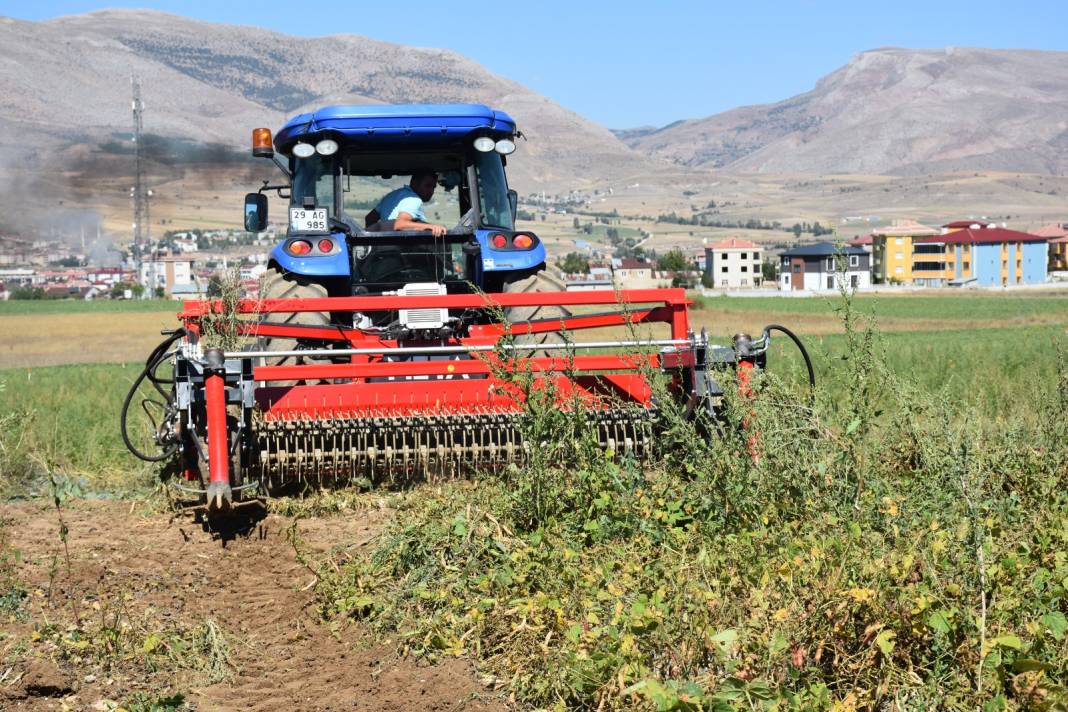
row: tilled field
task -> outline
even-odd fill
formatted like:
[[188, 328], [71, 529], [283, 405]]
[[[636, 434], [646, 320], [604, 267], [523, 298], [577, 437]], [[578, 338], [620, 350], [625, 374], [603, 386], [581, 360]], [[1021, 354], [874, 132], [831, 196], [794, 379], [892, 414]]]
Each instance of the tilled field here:
[[[38, 501], [0, 505], [9, 550], [20, 552], [13, 571], [26, 592], [18, 612], [6, 613], [0, 640], [0, 709], [111, 709], [132, 700], [165, 700], [178, 695], [199, 710], [486, 710], [506, 708], [504, 702], [480, 685], [469, 663], [454, 658], [434, 667], [396, 656], [397, 644], [374, 642], [358, 624], [334, 629], [319, 622], [315, 609], [314, 574], [298, 560], [293, 533], [304, 556], [366, 546], [391, 514], [389, 510], [368, 510], [346, 516], [293, 520], [277, 515], [253, 516], [234, 532], [211, 532], [190, 516], [146, 511], [143, 505], [129, 502], [78, 501], [63, 507], [70, 561], [68, 569], [56, 510]], [[210, 620], [222, 641], [188, 656], [182, 645]], [[199, 666], [214, 656], [216, 664], [212, 671], [182, 664], [196, 657]]]

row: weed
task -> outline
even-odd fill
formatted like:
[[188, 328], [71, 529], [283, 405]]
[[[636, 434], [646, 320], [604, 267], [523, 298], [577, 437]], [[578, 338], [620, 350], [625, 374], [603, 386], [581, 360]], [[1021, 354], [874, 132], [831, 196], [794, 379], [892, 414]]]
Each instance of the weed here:
[[0, 520], [0, 615], [18, 620], [23, 620], [28, 616], [22, 605], [29, 594], [26, 587], [18, 577], [17, 568], [22, 563], [22, 556], [20, 550], [10, 545], [7, 528], [10, 523], [5, 520]]
[[177, 712], [188, 708], [184, 695], [178, 693], [161, 696], [145, 693], [137, 693], [120, 707], [115, 707], [116, 711], [120, 709], [130, 712]]
[[649, 466], [588, 452], [589, 428], [544, 405], [552, 392], [518, 376], [529, 430], [541, 455], [503, 473], [485, 473], [477, 485], [457, 481], [418, 491], [368, 554], [321, 568], [319, 590], [327, 617], [354, 616], [397, 634], [406, 649], [432, 658], [466, 653], [526, 705], [551, 708], [764, 709], [976, 709], [1058, 708], [1068, 704], [1068, 557], [1068, 447], [1063, 416], [1067, 383], [1062, 360], [1051, 388], [1019, 372], [1014, 386], [1027, 394], [1030, 416], [989, 419], [984, 402], [929, 389], [888, 365], [887, 343], [869, 319], [860, 324], [849, 293], [840, 297], [843, 335], [835, 369], [825, 369], [812, 402], [776, 373], [758, 373], [743, 390], [726, 374], [720, 436], [713, 437], [664, 402], [665, 436]]
[[218, 281], [220, 294], [212, 304], [214, 308], [202, 318], [201, 323], [203, 347], [208, 348], [217, 348], [227, 351], [236, 350], [244, 340], [242, 329], [245, 320], [238, 308], [244, 292], [239, 268], [235, 268], [220, 276]]

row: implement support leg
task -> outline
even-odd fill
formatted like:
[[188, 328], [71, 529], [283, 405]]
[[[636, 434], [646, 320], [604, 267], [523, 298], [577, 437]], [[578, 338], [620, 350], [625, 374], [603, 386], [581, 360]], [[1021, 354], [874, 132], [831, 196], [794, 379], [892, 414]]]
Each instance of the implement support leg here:
[[222, 350], [212, 349], [205, 354], [209, 369], [205, 369], [205, 399], [207, 424], [209, 483], [207, 490], [207, 504], [210, 511], [228, 510], [232, 502], [232, 492], [229, 477], [229, 455], [226, 404], [225, 369]]

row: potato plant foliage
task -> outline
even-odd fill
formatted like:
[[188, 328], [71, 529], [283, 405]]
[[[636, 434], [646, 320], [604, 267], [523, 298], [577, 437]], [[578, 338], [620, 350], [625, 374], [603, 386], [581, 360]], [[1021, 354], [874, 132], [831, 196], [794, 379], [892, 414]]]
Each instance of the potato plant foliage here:
[[398, 497], [398, 515], [370, 551], [322, 568], [319, 588], [326, 617], [360, 619], [398, 635], [405, 649], [431, 657], [471, 655], [482, 674], [524, 706], [555, 709], [966, 710], [1065, 709], [1068, 704], [1068, 372], [1059, 342], [1034, 344], [1035, 351], [1057, 355], [1052, 379], [1018, 375], [1015, 399], [994, 405], [924, 388], [886, 366], [885, 342], [872, 327], [860, 331], [848, 298], [839, 309], [846, 330], [844, 356], [827, 371], [813, 395], [768, 373], [757, 377], [751, 398], [730, 394], [720, 434], [708, 437], [665, 404], [666, 429], [656, 457], [645, 465], [596, 451], [582, 420], [552, 406], [553, 396], [518, 378], [529, 394], [528, 435], [538, 454], [524, 467], [484, 473], [479, 480], [424, 487]]

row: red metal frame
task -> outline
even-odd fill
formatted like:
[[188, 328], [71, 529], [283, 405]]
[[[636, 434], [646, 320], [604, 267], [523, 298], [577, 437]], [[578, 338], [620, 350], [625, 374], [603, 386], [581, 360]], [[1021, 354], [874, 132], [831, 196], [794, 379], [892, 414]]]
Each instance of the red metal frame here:
[[[405, 387], [429, 406], [464, 408], [464, 404], [485, 402], [487, 390], [499, 389], [504, 385], [497, 376], [503, 372], [529, 372], [541, 379], [563, 374], [581, 390], [648, 405], [648, 386], [642, 378], [607, 378], [612, 374], [640, 373], [648, 369], [692, 367], [694, 355], [685, 349], [666, 354], [613, 354], [544, 356], [537, 358], [512, 358], [484, 351], [463, 359], [389, 361], [385, 356], [352, 355], [347, 363], [311, 363], [255, 367], [255, 380], [267, 383], [281, 381], [309, 383], [342, 379], [346, 382], [331, 384], [328, 396], [318, 390], [306, 394], [304, 385], [290, 386], [294, 393], [281, 401], [270, 400], [264, 416], [315, 415], [317, 402], [345, 402], [353, 398], [366, 405], [389, 390], [384, 384], [400, 378]], [[242, 300], [237, 306], [238, 313], [268, 316], [278, 313], [309, 312], [375, 312], [422, 308], [476, 309], [539, 306], [578, 306], [613, 305], [621, 308], [611, 313], [586, 314], [514, 324], [496, 323], [472, 326], [469, 336], [443, 342], [455, 346], [486, 346], [496, 344], [507, 331], [520, 335], [561, 331], [573, 332], [632, 324], [664, 323], [669, 326], [671, 339], [684, 340], [690, 335], [686, 308], [691, 304], [683, 289], [668, 289], [542, 293], [335, 297], [304, 299]], [[239, 329], [243, 335], [291, 338], [341, 343], [350, 348], [383, 349], [398, 347], [398, 343], [358, 329], [341, 327], [331, 328], [278, 324], [267, 321], [243, 323]], [[188, 301], [179, 315], [190, 330], [199, 334], [201, 317], [223, 309], [220, 301]]]
[[[523, 391], [516, 383], [515, 374], [527, 374], [532, 390], [550, 389], [563, 408], [580, 401], [584, 408], [606, 408], [621, 404], [651, 406], [652, 390], [645, 376], [652, 369], [681, 369], [694, 366], [694, 353], [684, 347], [663, 353], [606, 353], [533, 356], [486, 351], [429, 359], [388, 360], [388, 354], [351, 355], [345, 363], [305, 363], [290, 365], [260, 365], [253, 368], [258, 406], [266, 420], [367, 417], [409, 414], [516, 412], [522, 409]], [[686, 308], [691, 304], [683, 289], [572, 292], [568, 293], [464, 294], [429, 296], [372, 296], [295, 299], [242, 300], [237, 306], [238, 313], [267, 317], [267, 321], [245, 322], [240, 327], [241, 334], [334, 342], [344, 348], [391, 349], [399, 343], [355, 328], [330, 328], [270, 323], [270, 314], [301, 312], [375, 312], [425, 308], [464, 309], [503, 309], [513, 307], [615, 305], [619, 311], [513, 324], [495, 323], [470, 327], [469, 337], [446, 339], [443, 345], [484, 347], [497, 344], [508, 330], [517, 335], [659, 323], [668, 325], [671, 339], [681, 341], [690, 338]], [[228, 483], [229, 461], [224, 378], [216, 371], [205, 376], [210, 485]], [[203, 316], [224, 310], [221, 301], [188, 301], [179, 315], [188, 330], [199, 335]], [[298, 385], [271, 385], [281, 381], [294, 382]]]

